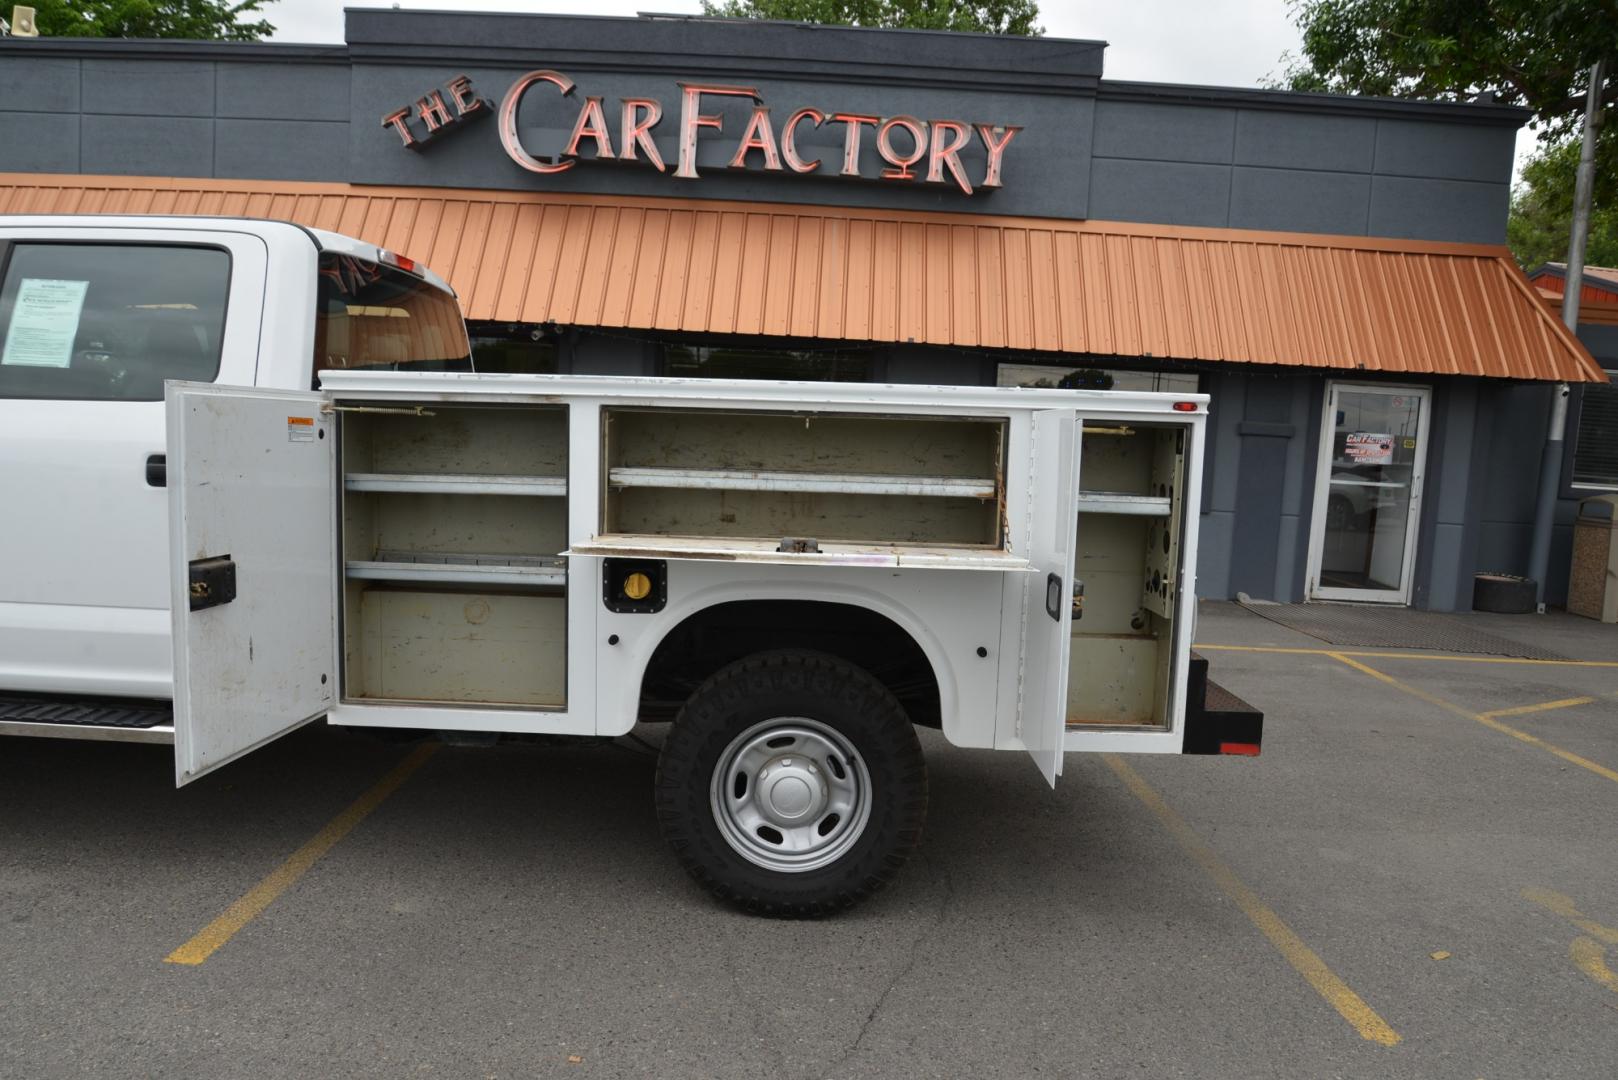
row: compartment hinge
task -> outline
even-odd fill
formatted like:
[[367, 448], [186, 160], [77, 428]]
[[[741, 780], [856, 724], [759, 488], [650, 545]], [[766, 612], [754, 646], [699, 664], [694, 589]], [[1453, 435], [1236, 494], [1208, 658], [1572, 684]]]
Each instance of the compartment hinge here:
[[321, 405], [320, 411], [324, 414], [330, 414], [335, 412], [407, 415], [422, 417], [430, 417], [436, 415], [434, 411], [421, 405], [409, 406], [377, 406], [343, 405], [327, 402]]

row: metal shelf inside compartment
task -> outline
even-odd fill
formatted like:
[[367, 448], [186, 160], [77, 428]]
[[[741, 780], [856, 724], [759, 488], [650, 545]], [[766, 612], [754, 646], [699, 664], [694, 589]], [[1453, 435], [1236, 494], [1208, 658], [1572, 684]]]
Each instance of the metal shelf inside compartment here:
[[883, 544], [832, 541], [824, 543], [818, 552], [782, 552], [777, 541], [752, 538], [707, 537], [679, 537], [656, 534], [607, 534], [596, 536], [586, 543], [572, 545], [564, 555], [651, 558], [682, 560], [716, 560], [784, 565], [817, 565], [1005, 571], [1017, 572], [1032, 570], [1026, 558], [988, 547], [936, 546], [903, 543]]
[[634, 487], [877, 495], [900, 496], [928, 496], [991, 499], [997, 496], [997, 485], [993, 479], [883, 474], [842, 474], [807, 472], [735, 469], [699, 469], [664, 467], [614, 467], [609, 470], [609, 484], [614, 487]]
[[567, 495], [567, 480], [563, 476], [459, 474], [422, 474], [357, 472], [348, 474], [345, 479], [346, 490], [358, 492], [424, 492], [446, 494], [481, 494], [561, 497]]
[[373, 560], [351, 560], [346, 563], [346, 576], [352, 580], [469, 584], [499, 584], [537, 586], [566, 586], [567, 559], [556, 556], [526, 556], [495, 554], [460, 554], [421, 552], [378, 551]]
[[1078, 497], [1078, 508], [1081, 513], [1091, 513], [1167, 517], [1171, 514], [1171, 498], [1121, 492], [1093, 491], [1081, 491]]

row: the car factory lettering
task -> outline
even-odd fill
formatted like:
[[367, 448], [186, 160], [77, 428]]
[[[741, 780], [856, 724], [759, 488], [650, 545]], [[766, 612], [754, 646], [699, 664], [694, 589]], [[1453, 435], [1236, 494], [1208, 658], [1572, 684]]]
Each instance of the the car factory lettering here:
[[[723, 117], [702, 112], [703, 98], [732, 97], [749, 100], [753, 107], [728, 164], [728, 169], [799, 174], [824, 173], [859, 179], [861, 155], [870, 143], [885, 164], [879, 178], [886, 181], [954, 184], [966, 194], [1002, 187], [1003, 159], [1020, 126], [933, 119], [801, 107], [778, 124], [754, 87], [682, 82], [680, 88], [678, 155], [670, 176], [697, 181], [697, 144], [700, 131], [723, 132]], [[662, 102], [650, 97], [619, 98], [614, 131], [602, 96], [585, 95], [564, 148], [547, 160], [523, 145], [516, 123], [518, 109], [529, 91], [545, 86], [565, 97], [572, 97], [576, 84], [563, 73], [547, 69], [526, 73], [513, 83], [497, 110], [477, 96], [467, 75], [458, 76], [411, 104], [382, 117], [382, 126], [394, 130], [406, 148], [419, 149], [469, 121], [495, 113], [502, 147], [515, 163], [536, 174], [557, 174], [577, 165], [582, 144], [592, 144], [596, 160], [648, 164], [660, 172], [670, 171], [651, 135], [665, 117]], [[841, 161], [805, 160], [797, 142], [803, 127], [843, 126]], [[976, 134], [987, 159], [975, 186], [959, 157]], [[866, 128], [872, 129], [871, 143], [865, 141]], [[426, 130], [419, 135], [413, 120]]]

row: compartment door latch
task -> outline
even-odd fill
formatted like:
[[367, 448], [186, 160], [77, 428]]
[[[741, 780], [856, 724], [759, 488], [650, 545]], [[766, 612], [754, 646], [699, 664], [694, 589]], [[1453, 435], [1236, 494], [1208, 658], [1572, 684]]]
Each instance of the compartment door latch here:
[[221, 556], [192, 560], [189, 564], [189, 611], [196, 611], [229, 603], [237, 597], [236, 565], [229, 554]]

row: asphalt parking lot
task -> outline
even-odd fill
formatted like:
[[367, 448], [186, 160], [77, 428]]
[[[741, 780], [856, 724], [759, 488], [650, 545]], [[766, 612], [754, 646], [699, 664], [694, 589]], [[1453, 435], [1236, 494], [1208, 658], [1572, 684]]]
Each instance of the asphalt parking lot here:
[[961, 751], [927, 737], [933, 796], [924, 847], [894, 886], [845, 917], [803, 924], [754, 919], [718, 907], [684, 878], [658, 836], [649, 795], [654, 760], [636, 744], [424, 749], [311, 727], [177, 793], [166, 748], [19, 739], [0, 747], [0, 1076], [112, 1075], [563, 1077], [1588, 1077], [1611, 1080], [1618, 1050], [1618, 629], [1563, 615], [1490, 622], [1586, 663], [1556, 664], [1335, 648], [1227, 605], [1205, 605], [1198, 634], [1217, 679], [1267, 713], [1262, 758], [1072, 758], [1054, 795], [1021, 755]]

